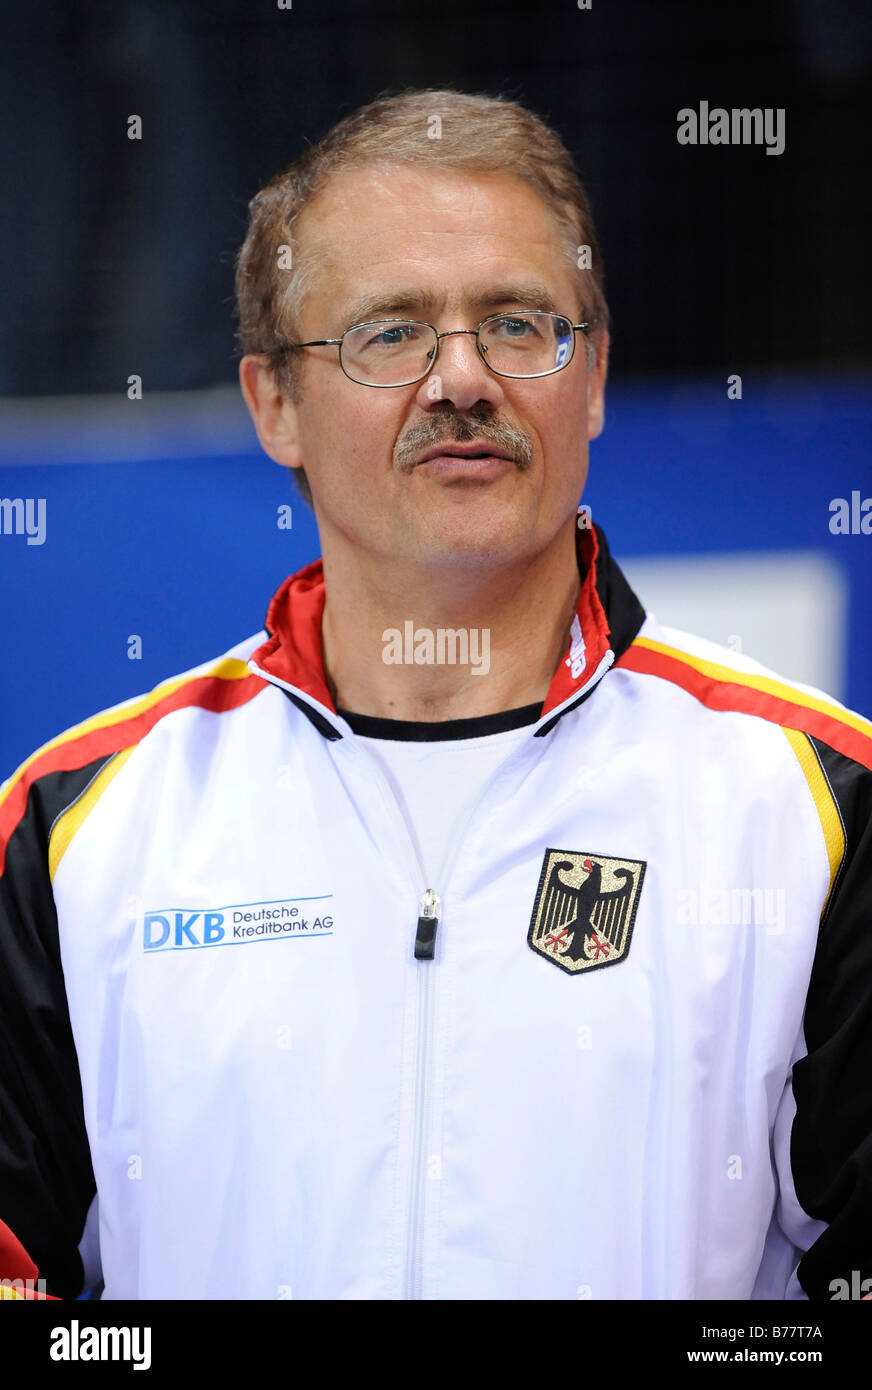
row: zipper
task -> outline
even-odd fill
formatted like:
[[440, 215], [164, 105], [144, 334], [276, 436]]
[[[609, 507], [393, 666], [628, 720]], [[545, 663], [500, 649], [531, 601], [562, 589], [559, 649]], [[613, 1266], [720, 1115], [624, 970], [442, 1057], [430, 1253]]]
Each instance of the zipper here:
[[435, 982], [434, 971], [435, 949], [440, 907], [466, 833], [481, 805], [507, 765], [521, 750], [516, 748], [493, 770], [465, 815], [455, 826], [438, 880], [443, 894], [425, 885], [426, 875], [405, 817], [377, 759], [358, 746], [373, 765], [383, 798], [390, 815], [401, 827], [413, 863], [419, 872], [415, 875], [419, 886], [418, 913], [414, 936], [414, 949], [417, 971], [417, 1019], [412, 1151], [407, 1226], [404, 1296], [405, 1300], [420, 1300], [422, 1296], [422, 1254], [427, 1152], [431, 1103], [432, 1041]]
[[[434, 998], [432, 956], [424, 956], [417, 959], [417, 1019], [413, 1137], [407, 1222], [404, 1296], [406, 1300], [422, 1299], [422, 1255], [425, 1195], [426, 1140], [428, 1135], [431, 1103], [431, 1063]], [[431, 889], [421, 896], [419, 930], [422, 922], [432, 922], [435, 937], [436, 916], [425, 918], [424, 911], [432, 904], [427, 900], [437, 896]]]
[[[417, 958], [416, 1002], [415, 1089], [413, 1110], [412, 1151], [407, 1221], [406, 1252], [403, 1292], [404, 1299], [420, 1298], [420, 1279], [416, 1274], [420, 1261], [422, 1190], [421, 1155], [424, 1149], [429, 1101], [429, 1068], [433, 1012], [430, 965], [437, 927], [440, 896], [435, 890], [426, 886], [426, 873], [405, 816], [377, 758], [362, 744], [348, 739], [349, 750], [359, 759], [363, 757], [371, 767], [388, 816], [399, 830], [399, 842], [405, 844], [410, 875], [416, 886], [418, 913], [414, 939]], [[419, 936], [431, 952], [430, 956], [417, 956]]]
[[432, 889], [427, 889], [421, 899], [415, 942], [414, 952], [416, 959], [425, 960], [433, 959], [435, 951], [435, 941], [438, 924], [438, 913], [440, 901], [439, 895]]

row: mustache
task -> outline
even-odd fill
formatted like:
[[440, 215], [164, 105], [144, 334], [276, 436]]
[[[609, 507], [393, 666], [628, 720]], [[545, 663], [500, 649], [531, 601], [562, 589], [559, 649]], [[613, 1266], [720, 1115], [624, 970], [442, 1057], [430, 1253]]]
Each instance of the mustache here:
[[421, 453], [434, 447], [456, 443], [489, 443], [508, 453], [520, 471], [528, 469], [532, 459], [532, 444], [528, 436], [517, 427], [496, 417], [489, 409], [474, 408], [462, 414], [452, 411], [427, 418], [410, 427], [395, 445], [393, 456], [394, 467], [400, 472], [411, 472]]

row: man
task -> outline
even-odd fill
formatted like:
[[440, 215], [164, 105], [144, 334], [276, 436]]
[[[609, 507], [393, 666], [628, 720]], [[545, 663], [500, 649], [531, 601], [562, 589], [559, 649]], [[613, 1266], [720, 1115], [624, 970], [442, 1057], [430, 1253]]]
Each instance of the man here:
[[60, 1296], [103, 1277], [106, 1297], [396, 1299], [831, 1298], [834, 1279], [872, 1276], [872, 1088], [868, 1087], [872, 726], [820, 693], [781, 681], [748, 658], [659, 626], [643, 610], [578, 501], [603, 415], [609, 327], [591, 212], [564, 147], [538, 119], [514, 104], [440, 91], [380, 100], [347, 119], [255, 198], [238, 266], [242, 389], [264, 450], [296, 473], [317, 514], [323, 556], [281, 585], [262, 631], [220, 658], [75, 728], [36, 754], [5, 786], [0, 1097], [0, 1215]]

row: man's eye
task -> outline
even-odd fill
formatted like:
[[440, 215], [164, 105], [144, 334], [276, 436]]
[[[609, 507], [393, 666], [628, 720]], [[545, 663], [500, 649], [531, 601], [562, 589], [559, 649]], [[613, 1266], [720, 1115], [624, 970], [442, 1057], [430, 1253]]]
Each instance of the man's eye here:
[[534, 334], [535, 328], [532, 322], [526, 319], [506, 317], [497, 321], [496, 327], [504, 332], [507, 337], [519, 338]]
[[411, 340], [415, 334], [415, 326], [411, 324], [398, 324], [377, 332], [368, 339], [366, 346], [374, 348], [394, 347]]

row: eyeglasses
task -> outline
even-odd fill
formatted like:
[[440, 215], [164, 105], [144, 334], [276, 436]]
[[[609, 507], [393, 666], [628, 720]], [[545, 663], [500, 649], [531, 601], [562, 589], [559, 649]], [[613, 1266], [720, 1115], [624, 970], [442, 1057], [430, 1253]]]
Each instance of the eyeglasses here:
[[477, 328], [440, 333], [429, 323], [393, 318], [366, 322], [349, 327], [341, 337], [286, 345], [281, 351], [313, 346], [338, 345], [339, 363], [346, 376], [360, 384], [381, 388], [410, 385], [427, 377], [436, 360], [441, 339], [451, 336], [474, 335], [479, 354], [487, 367], [497, 375], [512, 378], [534, 378], [552, 374], [567, 366], [575, 353], [575, 332], [589, 333], [590, 323], [572, 324], [568, 318], [549, 311], [494, 314], [483, 320]]

